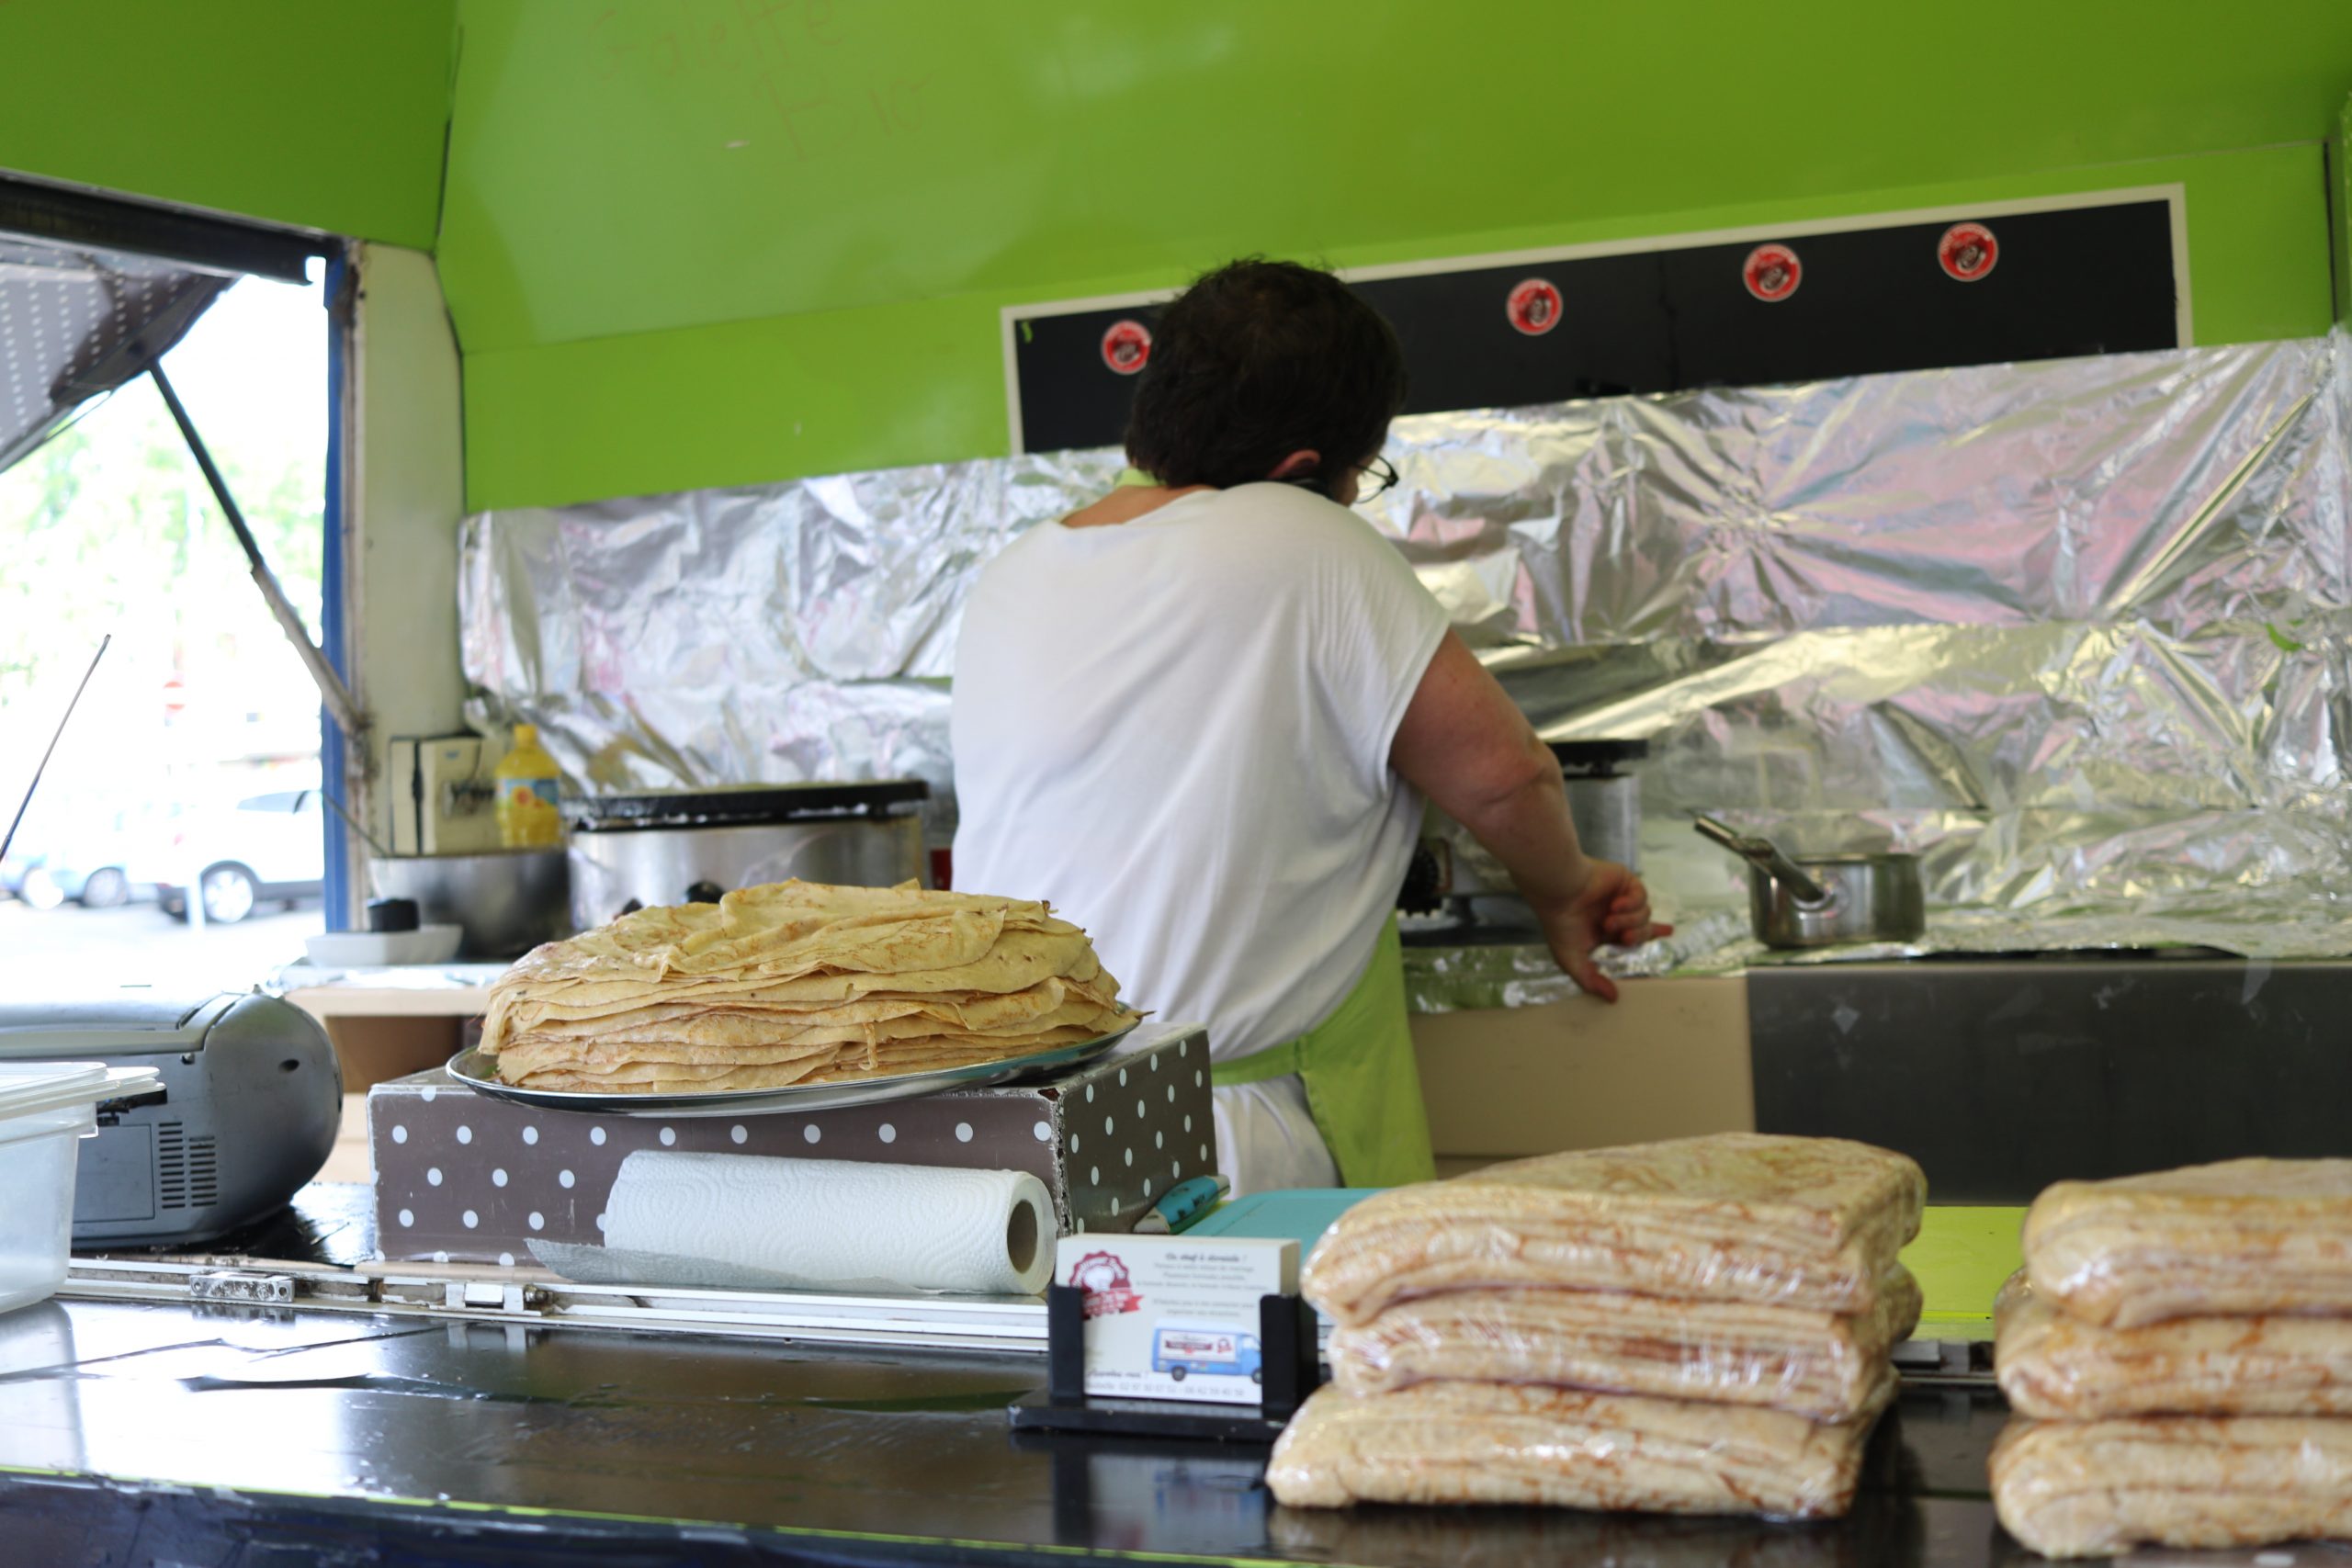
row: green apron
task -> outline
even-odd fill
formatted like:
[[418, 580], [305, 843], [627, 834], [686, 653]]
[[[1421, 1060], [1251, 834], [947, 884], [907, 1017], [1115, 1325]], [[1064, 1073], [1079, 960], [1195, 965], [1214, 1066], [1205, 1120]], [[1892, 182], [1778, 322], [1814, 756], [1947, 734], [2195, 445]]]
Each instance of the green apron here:
[[1311, 1117], [1334, 1157], [1342, 1186], [1384, 1187], [1431, 1179], [1435, 1174], [1432, 1148], [1408, 1021], [1399, 937], [1393, 915], [1383, 930], [1367, 970], [1331, 1016], [1299, 1039], [1212, 1066], [1212, 1080], [1220, 1088], [1296, 1075], [1302, 1079]]

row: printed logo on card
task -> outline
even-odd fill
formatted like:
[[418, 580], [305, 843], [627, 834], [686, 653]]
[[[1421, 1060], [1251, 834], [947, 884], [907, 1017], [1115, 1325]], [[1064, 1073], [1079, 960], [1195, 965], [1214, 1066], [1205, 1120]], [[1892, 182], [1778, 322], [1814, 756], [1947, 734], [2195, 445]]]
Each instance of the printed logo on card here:
[[1144, 1297], [1133, 1289], [1127, 1266], [1115, 1255], [1104, 1250], [1086, 1254], [1073, 1265], [1068, 1283], [1085, 1292], [1084, 1316], [1090, 1319], [1140, 1311]]

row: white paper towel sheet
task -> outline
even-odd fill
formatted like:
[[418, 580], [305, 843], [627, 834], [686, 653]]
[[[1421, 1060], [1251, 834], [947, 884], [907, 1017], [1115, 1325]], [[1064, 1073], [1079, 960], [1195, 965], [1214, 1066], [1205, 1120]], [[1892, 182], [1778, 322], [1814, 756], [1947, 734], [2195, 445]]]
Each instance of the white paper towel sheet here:
[[604, 1247], [533, 1242], [530, 1250], [543, 1264], [579, 1282], [901, 1293], [912, 1292], [1035, 1295], [1050, 1280], [1056, 1232], [1050, 1198], [1043, 1183], [1028, 1173], [640, 1150], [624, 1160], [603, 1218]]

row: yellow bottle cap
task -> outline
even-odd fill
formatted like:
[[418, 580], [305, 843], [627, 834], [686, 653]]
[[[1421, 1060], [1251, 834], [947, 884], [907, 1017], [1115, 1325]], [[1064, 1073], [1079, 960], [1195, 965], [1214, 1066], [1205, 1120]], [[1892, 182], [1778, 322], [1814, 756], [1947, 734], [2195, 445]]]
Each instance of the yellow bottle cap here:
[[528, 724], [518, 724], [514, 727], [514, 745], [517, 748], [535, 747], [537, 743], [537, 734], [536, 726]]

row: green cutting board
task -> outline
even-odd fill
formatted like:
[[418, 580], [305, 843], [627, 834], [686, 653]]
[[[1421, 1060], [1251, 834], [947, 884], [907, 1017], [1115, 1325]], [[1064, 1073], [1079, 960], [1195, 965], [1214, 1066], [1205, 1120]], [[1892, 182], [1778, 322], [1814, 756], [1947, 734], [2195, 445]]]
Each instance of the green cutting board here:
[[1939, 1340], [1988, 1340], [1994, 1337], [1993, 1303], [2003, 1282], [2022, 1266], [2021, 1230], [2025, 1209], [2018, 1207], [1967, 1207], [1929, 1205], [1924, 1212], [1920, 1235], [1902, 1252], [1901, 1260], [1920, 1281], [1926, 1304], [1917, 1337]]
[[[1951, 1340], [1990, 1339], [1993, 1335], [1993, 1304], [2000, 1286], [2021, 1265], [2020, 1236], [2023, 1208], [1930, 1206], [1925, 1211], [1920, 1235], [1902, 1253], [1902, 1260], [1920, 1280], [1926, 1303], [1918, 1337]], [[1295, 1238], [1300, 1244], [1302, 1260], [1338, 1216], [1376, 1190], [1329, 1189], [1272, 1191], [1248, 1195], [1221, 1205], [1188, 1230], [1187, 1235]]]

